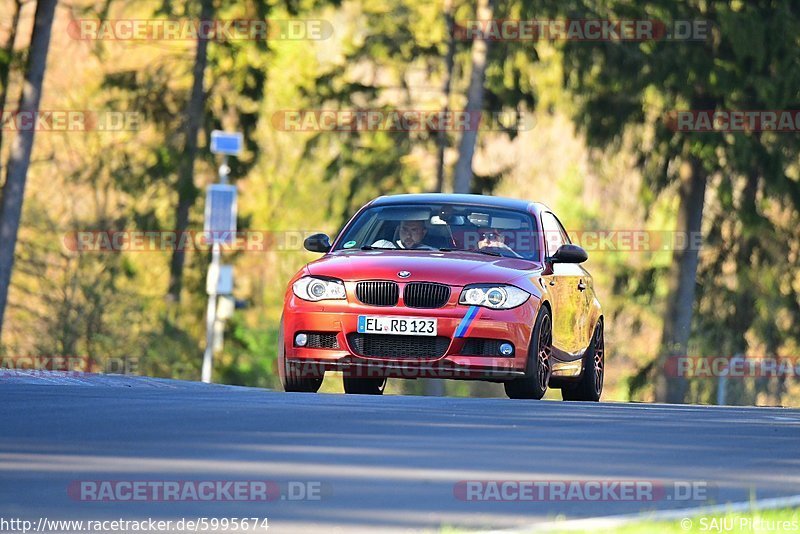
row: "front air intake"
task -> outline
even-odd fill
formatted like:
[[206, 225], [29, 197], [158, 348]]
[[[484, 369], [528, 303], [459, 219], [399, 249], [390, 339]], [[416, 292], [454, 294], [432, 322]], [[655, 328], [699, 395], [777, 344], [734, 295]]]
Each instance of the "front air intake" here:
[[417, 336], [351, 333], [346, 337], [354, 353], [360, 356], [396, 359], [434, 359], [439, 358], [445, 354], [450, 344], [450, 338], [442, 336]]

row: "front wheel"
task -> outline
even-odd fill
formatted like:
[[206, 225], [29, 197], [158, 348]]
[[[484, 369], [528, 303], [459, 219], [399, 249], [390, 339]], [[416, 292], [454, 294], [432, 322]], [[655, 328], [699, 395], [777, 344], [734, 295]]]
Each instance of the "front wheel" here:
[[536, 321], [528, 351], [528, 358], [525, 376], [505, 382], [504, 387], [509, 398], [516, 399], [541, 399], [546, 393], [551, 374], [552, 336], [552, 320], [548, 308], [542, 306]]
[[604, 342], [603, 323], [599, 320], [584, 359], [584, 370], [580, 380], [576, 384], [565, 385], [562, 389], [562, 399], [566, 401], [584, 401], [595, 402], [599, 401], [602, 392], [604, 373]]
[[285, 392], [316, 393], [320, 388], [324, 379], [324, 371], [318, 372], [310, 376], [308, 372], [303, 370], [301, 366], [296, 366], [290, 364], [286, 366], [282, 383]]
[[320, 388], [324, 378], [324, 371], [310, 368], [304, 369], [302, 364], [291, 364], [286, 360], [283, 327], [283, 319], [282, 317], [279, 325], [278, 346], [278, 358], [279, 378], [285, 392], [293, 392], [316, 393]]
[[358, 378], [343, 376], [343, 386], [346, 394], [382, 395], [385, 389], [387, 378]]

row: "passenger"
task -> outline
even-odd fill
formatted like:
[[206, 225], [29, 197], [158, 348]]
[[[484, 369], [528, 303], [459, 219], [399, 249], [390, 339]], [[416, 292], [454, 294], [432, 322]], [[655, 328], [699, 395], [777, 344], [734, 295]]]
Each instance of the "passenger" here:
[[500, 249], [500, 251], [505, 251], [516, 257], [522, 257], [512, 249], [512, 248], [505, 244], [505, 237], [502, 232], [495, 228], [492, 229], [488, 229], [480, 233], [480, 240], [478, 243], [478, 248], [481, 249], [489, 248], [496, 249]]

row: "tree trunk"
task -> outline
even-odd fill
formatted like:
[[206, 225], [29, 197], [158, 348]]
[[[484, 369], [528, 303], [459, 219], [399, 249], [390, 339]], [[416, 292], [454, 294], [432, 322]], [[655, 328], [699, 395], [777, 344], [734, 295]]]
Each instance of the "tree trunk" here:
[[685, 376], [669, 376], [665, 373], [667, 357], [687, 355], [694, 302], [699, 250], [697, 245], [701, 230], [707, 174], [700, 161], [694, 156], [690, 156], [688, 163], [688, 172], [682, 174], [679, 186], [679, 202], [676, 237], [685, 237], [685, 246], [676, 246], [673, 252], [673, 259], [669, 274], [669, 288], [667, 310], [664, 320], [660, 354], [659, 374], [656, 380], [656, 402], [679, 403], [684, 402], [688, 384]]
[[[757, 209], [757, 195], [761, 172], [759, 164], [755, 161], [747, 174], [747, 182], [741, 194], [741, 199], [736, 216], [741, 222], [742, 232], [737, 241], [734, 258], [737, 274], [737, 282], [734, 313], [728, 326], [731, 336], [731, 350], [729, 355], [744, 355], [747, 350], [746, 334], [754, 320], [755, 314], [754, 309], [757, 297], [755, 291], [753, 276], [758, 270], [757, 259], [754, 264], [754, 254], [758, 246], [758, 237], [761, 224]], [[757, 391], [748, 391], [747, 384], [742, 380], [727, 380], [727, 404], [740, 405], [755, 405]]]
[[[443, 85], [443, 90], [444, 104], [443, 111], [446, 115], [449, 111], [449, 101], [452, 76], [454, 65], [455, 40], [454, 29], [454, 22], [452, 0], [445, 0], [444, 5], [444, 13], [446, 25], [446, 30], [448, 38]], [[437, 134], [437, 176], [435, 192], [444, 192], [445, 167], [445, 152], [447, 145], [447, 133], [441, 126]]]
[[[4, 56], [0, 62], [0, 110], [6, 110], [6, 105], [8, 97], [9, 80], [14, 48], [17, 32], [22, 2], [19, 0], [14, 0], [14, 9], [11, 19], [11, 26], [9, 30], [9, 35], [3, 51]], [[4, 128], [0, 124], [0, 154], [2, 149], [2, 143]]]
[[[9, 77], [18, 27], [22, 3], [21, 0], [15, 0], [11, 20], [8, 39], [3, 50], [3, 57], [0, 61], [0, 109], [5, 109], [5, 107], [8, 91]], [[3, 129], [0, 129], [1, 134]]]
[[[188, 229], [190, 210], [197, 198], [199, 192], [194, 183], [194, 162], [197, 154], [198, 144], [198, 133], [203, 115], [205, 102], [204, 77], [207, 61], [208, 38], [199, 37], [197, 43], [196, 54], [193, 72], [193, 83], [192, 90], [185, 114], [185, 144], [179, 168], [178, 187], [178, 203], [176, 211], [175, 232], [179, 236]], [[168, 293], [168, 299], [174, 302], [179, 302], [182, 286], [182, 278], [185, 259], [185, 250], [177, 246], [172, 254], [170, 266], [170, 277]], [[200, 21], [210, 20], [214, 13], [212, 0], [202, 0]]]
[[[485, 38], [482, 31], [473, 39], [471, 57], [472, 69], [468, 91], [468, 97], [466, 111], [470, 119], [469, 127], [463, 132], [459, 147], [459, 157], [455, 167], [454, 186], [454, 193], [470, 193], [473, 174], [472, 165], [476, 145], [478, 130], [478, 120], [483, 104], [485, 73], [489, 48], [489, 43]], [[478, 0], [478, 5], [476, 11], [476, 19], [482, 21], [490, 21], [492, 17], [492, 0]]]
[[[27, 128], [17, 134], [11, 147], [7, 168], [6, 181], [3, 187], [0, 203], [0, 337], [2, 333], [3, 319], [7, 301], [14, 259], [14, 253], [21, 216], [25, 185], [34, 139], [35, 128]], [[55, 9], [58, 0], [39, 0], [37, 4], [31, 41], [19, 111], [34, 114], [38, 113]]]

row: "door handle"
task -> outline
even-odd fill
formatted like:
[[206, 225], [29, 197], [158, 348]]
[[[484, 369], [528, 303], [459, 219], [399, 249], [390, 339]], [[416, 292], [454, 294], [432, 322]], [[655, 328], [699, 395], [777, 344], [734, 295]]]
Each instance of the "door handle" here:
[[550, 287], [551, 286], [554, 286], [556, 283], [557, 282], [553, 279], [552, 278], [549, 282]]
[[582, 281], [580, 281], [577, 287], [580, 291], [584, 291], [587, 287], [585, 283]]

